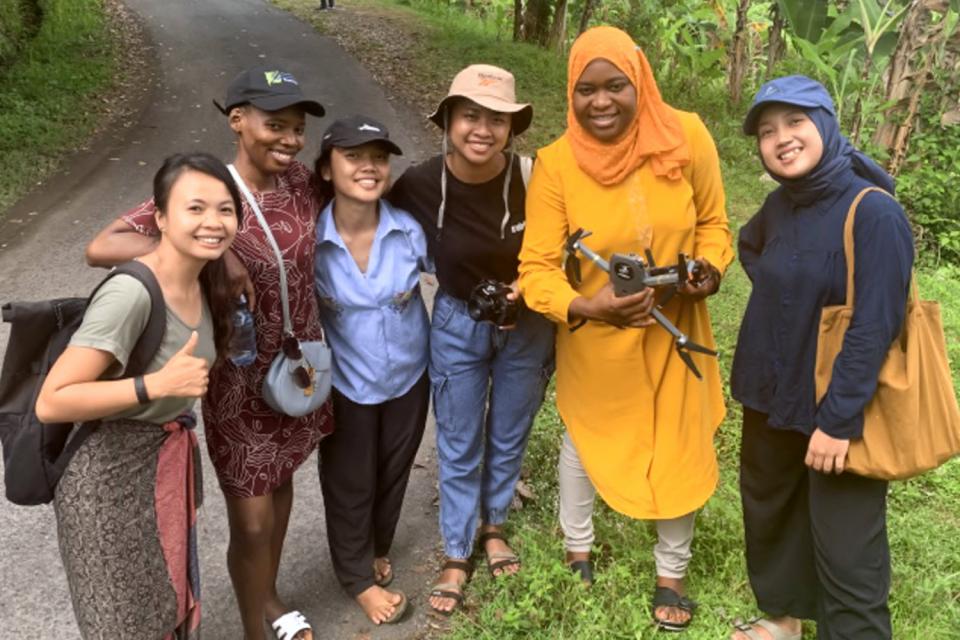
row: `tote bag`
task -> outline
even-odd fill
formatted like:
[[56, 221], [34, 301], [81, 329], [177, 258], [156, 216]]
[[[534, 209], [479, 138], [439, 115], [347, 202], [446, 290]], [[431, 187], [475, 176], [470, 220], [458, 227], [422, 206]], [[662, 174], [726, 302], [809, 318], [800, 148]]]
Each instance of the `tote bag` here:
[[[939, 306], [938, 302], [919, 300], [915, 277], [912, 276], [905, 317], [901, 333], [891, 346], [879, 373], [876, 393], [864, 410], [863, 438], [851, 440], [845, 469], [859, 475], [886, 480], [908, 478], [937, 467], [960, 451], [960, 413], [953, 388]], [[885, 191], [873, 187], [862, 190], [850, 206], [844, 226], [844, 248], [847, 270], [846, 303], [842, 305], [824, 307], [821, 315], [815, 372], [817, 402], [821, 400], [828, 388], [835, 359], [841, 350], [845, 334], [854, 313], [854, 251], [853, 226], [858, 204], [869, 191]]]

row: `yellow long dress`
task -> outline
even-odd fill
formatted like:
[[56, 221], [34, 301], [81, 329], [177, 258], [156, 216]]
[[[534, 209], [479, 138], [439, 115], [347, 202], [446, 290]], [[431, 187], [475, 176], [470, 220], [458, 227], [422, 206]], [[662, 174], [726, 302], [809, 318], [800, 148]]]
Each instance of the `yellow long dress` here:
[[[691, 162], [683, 170], [683, 181], [655, 176], [647, 162], [620, 183], [606, 188], [581, 171], [565, 136], [539, 151], [528, 191], [526, 227], [520, 267], [520, 286], [527, 304], [561, 325], [557, 335], [557, 406], [587, 473], [603, 499], [614, 509], [634, 518], [663, 519], [679, 517], [701, 507], [714, 491], [719, 473], [712, 439], [725, 413], [719, 367], [714, 357], [692, 354], [704, 380], [697, 380], [674, 351], [672, 337], [661, 327], [619, 329], [604, 323], [590, 322], [573, 333], [568, 330], [568, 306], [578, 296], [592, 297], [609, 279], [605, 272], [581, 256], [583, 282], [576, 291], [568, 281], [561, 266], [564, 243], [571, 232], [583, 227], [594, 234], [583, 242], [606, 259], [613, 253], [642, 253], [649, 245], [659, 265], [675, 264], [678, 253], [704, 257], [723, 272], [733, 259], [732, 241], [725, 210], [725, 198], [715, 144], [703, 123], [696, 114], [677, 111], [691, 152]], [[693, 302], [676, 295], [663, 312], [694, 341], [710, 347], [715, 346], [705, 301]]]

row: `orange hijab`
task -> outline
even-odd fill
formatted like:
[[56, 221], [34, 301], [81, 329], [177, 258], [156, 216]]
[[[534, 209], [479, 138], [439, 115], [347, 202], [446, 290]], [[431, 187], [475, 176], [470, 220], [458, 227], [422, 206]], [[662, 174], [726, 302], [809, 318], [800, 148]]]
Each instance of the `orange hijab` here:
[[[570, 52], [568, 67], [568, 128], [566, 134], [579, 167], [599, 183], [608, 186], [620, 183], [649, 159], [655, 174], [674, 180], [681, 179], [681, 168], [689, 163], [690, 156], [680, 121], [673, 109], [663, 101], [648, 62], [642, 51], [624, 31], [613, 27], [603, 26], [590, 29], [577, 38]], [[604, 144], [585, 131], [576, 120], [573, 107], [573, 94], [576, 83], [587, 66], [598, 58], [606, 59], [626, 75], [637, 91], [638, 100], [636, 115], [623, 136], [615, 142]]]

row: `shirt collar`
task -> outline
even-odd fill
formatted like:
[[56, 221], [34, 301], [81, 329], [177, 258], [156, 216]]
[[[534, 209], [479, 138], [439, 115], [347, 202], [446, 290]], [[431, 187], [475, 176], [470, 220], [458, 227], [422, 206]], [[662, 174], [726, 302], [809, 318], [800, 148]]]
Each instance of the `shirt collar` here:
[[[318, 244], [331, 243], [342, 248], [347, 249], [342, 239], [336, 228], [333, 215], [333, 199], [324, 207], [320, 215], [320, 227], [317, 240]], [[375, 236], [378, 240], [395, 231], [403, 232], [405, 230], [396, 211], [385, 199], [381, 198], [379, 202], [379, 208], [380, 218]]]

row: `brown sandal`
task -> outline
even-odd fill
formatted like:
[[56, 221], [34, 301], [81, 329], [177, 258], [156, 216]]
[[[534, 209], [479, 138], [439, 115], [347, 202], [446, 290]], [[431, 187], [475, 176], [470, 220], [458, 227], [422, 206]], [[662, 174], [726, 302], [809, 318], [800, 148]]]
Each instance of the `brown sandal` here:
[[449, 610], [440, 609], [431, 605], [431, 609], [436, 613], [445, 616], [449, 616], [462, 607], [464, 600], [463, 587], [472, 575], [473, 567], [471, 563], [466, 561], [447, 559], [441, 567], [441, 573], [449, 569], [456, 569], [464, 571], [466, 575], [466, 579], [462, 583], [452, 582], [446, 582], [436, 583], [429, 593], [429, 597], [435, 597], [451, 599], [455, 602], [454, 606]]

